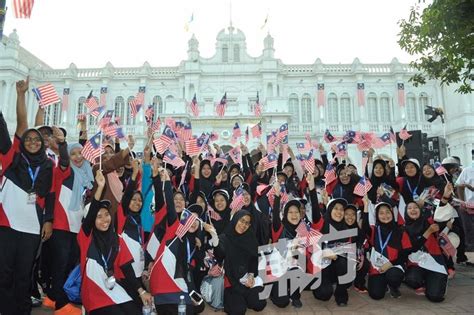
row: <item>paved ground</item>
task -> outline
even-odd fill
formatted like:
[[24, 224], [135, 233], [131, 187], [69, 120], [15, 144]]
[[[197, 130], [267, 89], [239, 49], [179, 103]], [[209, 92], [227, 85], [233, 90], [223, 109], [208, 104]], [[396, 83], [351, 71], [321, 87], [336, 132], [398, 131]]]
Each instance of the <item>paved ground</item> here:
[[[403, 285], [401, 289], [402, 295], [401, 299], [393, 299], [388, 295], [382, 301], [374, 301], [366, 294], [360, 294], [351, 289], [349, 303], [347, 307], [338, 307], [333, 299], [327, 302], [323, 302], [315, 300], [310, 292], [303, 292], [302, 299], [303, 307], [297, 311], [290, 306], [284, 309], [278, 309], [270, 302], [262, 313], [248, 312], [248, 314], [293, 314], [297, 315], [328, 314], [418, 314], [474, 314], [474, 267], [456, 266], [456, 277], [449, 282], [447, 296], [445, 301], [441, 303], [431, 303], [423, 296], [419, 296], [415, 295], [414, 291]], [[45, 309], [35, 309], [32, 314], [35, 315], [48, 315], [54, 313]], [[209, 307], [204, 314], [211, 314], [220, 315], [224, 313], [214, 311]], [[474, 263], [474, 253], [469, 253], [470, 261]]]

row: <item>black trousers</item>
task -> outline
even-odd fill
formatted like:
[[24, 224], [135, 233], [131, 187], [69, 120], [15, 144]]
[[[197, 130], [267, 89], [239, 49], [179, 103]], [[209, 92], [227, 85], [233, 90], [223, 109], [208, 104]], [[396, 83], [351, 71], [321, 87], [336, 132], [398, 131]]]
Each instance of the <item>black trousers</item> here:
[[31, 302], [30, 293], [32, 278], [32, 273], [33, 265], [40, 242], [40, 235], [19, 232], [7, 227], [0, 227], [0, 313], [3, 315], [23, 315], [30, 314], [31, 310]]
[[51, 238], [49, 241], [51, 247], [53, 259], [51, 261], [52, 270], [51, 275], [52, 276], [51, 283], [51, 289], [49, 293], [49, 297], [56, 302], [56, 310], [58, 310], [70, 302], [66, 294], [63, 289], [64, 284], [69, 274], [79, 261], [79, 247], [77, 241], [77, 234], [61, 230], [54, 230]]
[[383, 274], [375, 275], [369, 275], [368, 280], [368, 292], [370, 297], [376, 300], [380, 300], [380, 299], [384, 298], [387, 289], [387, 285], [393, 288], [399, 288], [403, 280], [404, 276], [404, 272], [400, 269], [396, 267], [392, 267]]
[[355, 286], [359, 288], [364, 287], [366, 283], [366, 278], [369, 268], [370, 264], [368, 260], [369, 259], [364, 259], [361, 269], [356, 271], [356, 277], [354, 281], [354, 286]]
[[[140, 297], [138, 292], [130, 282], [124, 279], [119, 281], [119, 284], [124, 288], [127, 293], [132, 299], [134, 303], [137, 307], [141, 309], [143, 307], [143, 303]], [[136, 278], [137, 281], [142, 284], [143, 288], [144, 287], [141, 278]]]
[[[155, 305], [155, 307], [158, 315], [177, 315], [178, 313], [178, 305], [176, 304], [159, 304]], [[200, 304], [202, 305], [198, 305], [190, 306], [192, 305], [187, 305], [186, 310], [186, 314], [189, 315], [199, 314], [203, 312], [205, 308], [205, 302], [204, 302]]]
[[[339, 276], [344, 276], [347, 272], [347, 259], [344, 257], [338, 256], [336, 260], [332, 261], [329, 266], [322, 270], [321, 275], [322, 278], [320, 286], [313, 291], [313, 295], [316, 299], [324, 301], [329, 301], [333, 294], [337, 303], [348, 303], [348, 294], [347, 289], [351, 286], [352, 282], [344, 283], [339, 283]], [[335, 291], [333, 286], [334, 282], [336, 285]]]
[[279, 296], [279, 284], [280, 283], [276, 282], [272, 284], [272, 288], [270, 296], [270, 298], [274, 305], [278, 307], [283, 308], [289, 305], [290, 301], [290, 299], [293, 300], [298, 300], [301, 298], [301, 294], [298, 288], [294, 293], [290, 294], [291, 287], [290, 289], [290, 280], [287, 280], [287, 291], [285, 295]]
[[257, 287], [255, 288], [247, 289], [243, 292], [238, 292], [231, 288], [226, 288], [224, 291], [224, 310], [226, 314], [233, 315], [242, 315], [246, 313], [247, 309], [251, 309], [257, 312], [262, 311], [266, 306], [266, 300], [260, 300], [259, 294], [263, 289], [263, 287]]
[[137, 308], [137, 306], [132, 302], [128, 302], [126, 303], [121, 303], [123, 304], [109, 306], [94, 310], [88, 313], [90, 315], [141, 315], [142, 313], [141, 309]]
[[427, 299], [433, 302], [443, 302], [447, 286], [447, 275], [435, 272], [421, 268], [417, 266], [407, 268], [405, 276], [405, 281], [408, 286], [414, 289], [417, 289], [424, 286], [425, 288], [425, 295]]

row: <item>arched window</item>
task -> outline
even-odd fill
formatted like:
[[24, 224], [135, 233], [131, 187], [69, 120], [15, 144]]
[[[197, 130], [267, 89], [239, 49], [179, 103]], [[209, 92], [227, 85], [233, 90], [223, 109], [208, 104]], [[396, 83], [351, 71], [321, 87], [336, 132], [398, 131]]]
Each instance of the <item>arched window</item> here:
[[328, 107], [327, 111], [328, 115], [328, 121], [331, 122], [337, 122], [339, 121], [338, 106], [338, 102], [337, 97], [334, 93], [330, 93], [328, 96]]
[[369, 122], [377, 122], [379, 121], [378, 117], [377, 98], [376, 94], [374, 93], [369, 93], [368, 96], [367, 102], [367, 106], [368, 118]]
[[289, 100], [289, 111], [291, 115], [292, 119], [292, 123], [294, 124], [299, 122], [299, 100], [297, 95], [293, 93], [293, 94], [290, 95]]
[[52, 126], [55, 125], [60, 125], [61, 123], [61, 104], [56, 104], [48, 106], [45, 108], [44, 125]]
[[130, 107], [129, 105], [132, 100], [134, 100], [135, 97], [133, 96], [129, 96], [127, 100], [127, 106], [128, 110], [127, 117], [127, 125], [134, 125], [136, 121], [136, 117], [132, 118], [131, 116], [131, 112]]
[[195, 89], [194, 84], [190, 83], [192, 84], [189, 84], [188, 95], [188, 100], [191, 101], [195, 93]]
[[155, 114], [155, 117], [158, 114], [162, 114], [163, 112], [163, 103], [162, 98], [158, 95], [157, 95], [153, 97], [153, 106]]
[[350, 122], [352, 121], [351, 108], [351, 103], [349, 94], [345, 93], [341, 96], [340, 110], [341, 118], [341, 122]]
[[417, 121], [416, 108], [416, 98], [414, 94], [412, 93], [408, 93], [407, 96], [407, 103], [406, 107], [407, 115], [407, 119], [410, 123], [411, 122]]
[[234, 49], [233, 60], [235, 62], [240, 62], [240, 46], [237, 44], [235, 44], [233, 48]]
[[312, 112], [311, 97], [309, 94], [305, 94], [302, 96], [301, 103], [301, 110], [302, 116], [301, 114], [302, 119], [302, 123], [311, 123], [312, 119]]
[[382, 122], [390, 122], [390, 112], [391, 112], [389, 100], [389, 95], [386, 93], [382, 93], [380, 99], [380, 118]]
[[[419, 111], [420, 117], [423, 117], [424, 113], [424, 108], [425, 110], [426, 106], [430, 106], [429, 105], [428, 95], [425, 93], [421, 93], [419, 99]], [[428, 119], [432, 116], [430, 115], [425, 115], [425, 118]]]
[[223, 45], [222, 50], [222, 62], [228, 62], [228, 47], [227, 45]]
[[[89, 115], [89, 126], [91, 126], [97, 124], [97, 118], [92, 115]], [[99, 104], [99, 100], [98, 97], [94, 96], [95, 102], [96, 100], [97, 104]]]
[[265, 96], [269, 97], [273, 97], [273, 87], [272, 83], [268, 83], [267, 86], [267, 95]]
[[125, 116], [125, 102], [123, 97], [121, 96], [119, 96], [115, 98], [114, 111], [116, 119], [118, 117], [121, 122], [121, 125], [124, 121], [123, 119]]
[[86, 112], [86, 108], [84, 104], [86, 99], [86, 97], [80, 97], [78, 100], [77, 115], [85, 114]]

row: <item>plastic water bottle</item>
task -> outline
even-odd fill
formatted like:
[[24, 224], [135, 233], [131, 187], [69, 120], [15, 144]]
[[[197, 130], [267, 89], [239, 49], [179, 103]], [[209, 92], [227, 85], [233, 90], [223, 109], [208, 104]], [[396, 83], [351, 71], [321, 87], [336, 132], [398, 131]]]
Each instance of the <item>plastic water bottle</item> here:
[[180, 296], [180, 301], [178, 305], [178, 315], [186, 315], [186, 304], [185, 299], [183, 295]]
[[150, 305], [143, 305], [142, 310], [142, 314], [145, 315], [151, 315], [152, 313], [152, 306]]

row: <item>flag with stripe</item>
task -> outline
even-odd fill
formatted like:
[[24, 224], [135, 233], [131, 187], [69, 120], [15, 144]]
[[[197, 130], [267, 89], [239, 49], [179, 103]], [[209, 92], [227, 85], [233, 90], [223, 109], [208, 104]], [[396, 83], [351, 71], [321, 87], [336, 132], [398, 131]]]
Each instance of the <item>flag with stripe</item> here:
[[333, 182], [337, 178], [335, 168], [331, 163], [327, 163], [329, 164], [326, 166], [325, 175], [324, 173], [325, 178], [325, 182], [326, 186]]
[[63, 89], [62, 106], [62, 110], [65, 111], [68, 109], [69, 104], [69, 100], [70, 88], [65, 88]]
[[320, 83], [321, 84], [317, 84], [317, 89], [318, 89], [317, 93], [317, 97], [318, 107], [322, 107], [325, 106], [325, 93], [324, 84]]
[[103, 148], [101, 142], [101, 131], [99, 131], [99, 132], [89, 139], [84, 146], [82, 150], [82, 153], [83, 157], [92, 163], [94, 163], [97, 157], [98, 158], [102, 153], [103, 155]]
[[339, 157], [343, 157], [347, 155], [348, 154], [347, 149], [347, 144], [346, 142], [342, 142], [338, 144], [337, 143], [336, 150], [336, 156]]
[[397, 84], [398, 94], [398, 103], [401, 107], [405, 106], [405, 96], [404, 83], [399, 83]]
[[221, 216], [209, 205], [207, 205], [207, 208], [208, 214], [211, 219], [215, 221], [219, 221], [222, 220]]
[[114, 110], [107, 110], [105, 114], [103, 116], [98, 122], [98, 124], [99, 128], [103, 129], [107, 126], [109, 125], [112, 120], [114, 114]]
[[242, 165], [242, 156], [241, 151], [239, 146], [235, 146], [237, 147], [232, 148], [228, 153], [234, 163], [239, 164], [241, 167]]
[[441, 163], [437, 162], [434, 165], [436, 173], [438, 174], [436, 175], [442, 176], [448, 174], [448, 173], [445, 167], [443, 167]]
[[197, 219], [198, 221], [198, 217], [195, 213], [191, 213], [188, 209], [184, 209], [181, 214], [179, 225], [176, 231], [176, 236], [181, 239], [182, 239], [192, 226]]
[[231, 215], [235, 214], [238, 211], [244, 206], [244, 197], [243, 195], [244, 191], [242, 187], [238, 187], [234, 192], [232, 201], [229, 207], [230, 207], [231, 211]]
[[220, 103], [216, 105], [216, 112], [219, 117], [224, 117], [227, 103], [227, 99], [226, 92], [221, 99]]
[[369, 179], [365, 178], [365, 176], [362, 176], [359, 181], [354, 188], [354, 189], [353, 193], [359, 196], [365, 196], [367, 193], [372, 187], [372, 185]]
[[233, 138], [239, 139], [242, 135], [240, 127], [238, 122], [236, 122], [233, 128]]
[[199, 108], [196, 96], [196, 93], [195, 93], [191, 102], [189, 106], [190, 106], [191, 111], [194, 116], [197, 117], [199, 116]]
[[145, 119], [148, 126], [151, 126], [152, 122], [153, 124], [154, 114], [154, 106], [149, 104], [145, 112]]
[[406, 128], [407, 128], [406, 124], [399, 133], [399, 138], [404, 141], [407, 140], [413, 136], [408, 132]]
[[260, 117], [262, 114], [262, 104], [260, 104], [259, 98], [259, 94], [257, 91], [257, 97], [256, 102], [254, 106], [254, 113], [256, 117]]
[[106, 105], [107, 94], [108, 88], [106, 87], [101, 87], [99, 101], [99, 105], [105, 107]]
[[163, 162], [167, 163], [174, 166], [176, 168], [184, 167], [185, 163], [180, 157], [173, 153], [172, 153], [169, 149], [165, 151], [163, 158]]
[[30, 18], [32, 11], [34, 3], [34, 0], [13, 0], [13, 6], [15, 18]]
[[284, 123], [279, 127], [276, 138], [276, 143], [282, 143], [285, 138], [288, 137], [288, 123]]
[[110, 123], [109, 125], [103, 128], [104, 135], [111, 136], [109, 137], [115, 138], [124, 139], [125, 137], [122, 127], [114, 123]]
[[262, 129], [261, 122], [258, 123], [252, 127], [251, 128], [252, 137], [254, 138], [258, 138], [261, 137], [262, 133]]
[[334, 142], [338, 140], [337, 138], [333, 136], [329, 130], [330, 129], [326, 129], [325, 133], [324, 133], [323, 137], [326, 143], [330, 143]]
[[357, 83], [357, 93], [358, 105], [361, 106], [365, 106], [365, 98], [364, 87], [364, 83]]
[[153, 140], [154, 146], [155, 144], [155, 149], [161, 154], [162, 154], [167, 150], [169, 146], [175, 142], [176, 136], [169, 126], [166, 126], [162, 134], [159, 138]]
[[47, 83], [36, 88], [33, 88], [32, 90], [40, 106], [44, 108], [44, 107], [60, 102], [60, 99], [54, 87], [51, 83]]
[[145, 87], [143, 86], [141, 86], [135, 98], [129, 102], [130, 112], [131, 118], [134, 118], [140, 110], [144, 103], [145, 91]]
[[265, 171], [269, 169], [274, 168], [276, 167], [278, 162], [278, 158], [276, 154], [272, 153], [269, 154], [261, 159], [259, 163], [262, 165], [263, 171]]

